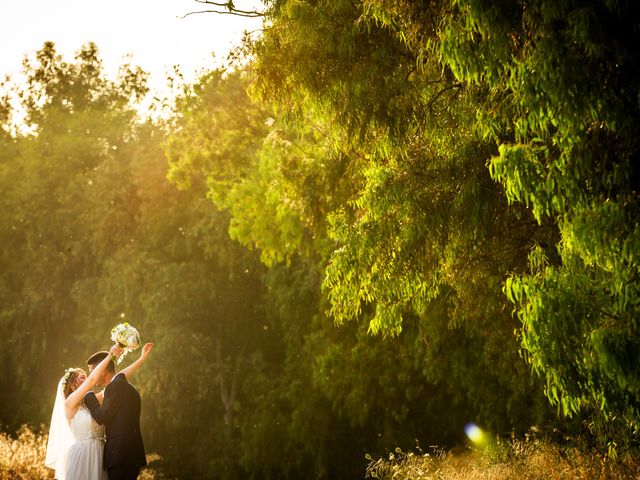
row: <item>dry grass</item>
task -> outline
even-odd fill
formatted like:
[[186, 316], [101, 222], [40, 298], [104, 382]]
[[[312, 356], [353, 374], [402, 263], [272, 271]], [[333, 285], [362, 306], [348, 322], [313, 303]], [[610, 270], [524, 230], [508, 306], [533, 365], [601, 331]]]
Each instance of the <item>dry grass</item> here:
[[[54, 479], [53, 471], [43, 466], [46, 454], [47, 430], [43, 425], [36, 431], [24, 425], [15, 436], [0, 432], [0, 480], [17, 480]], [[141, 474], [138, 480], [157, 480], [164, 478], [153, 468], [145, 468]], [[147, 456], [148, 463], [160, 461], [159, 455], [151, 454]]]
[[549, 441], [539, 440], [512, 440], [508, 442], [499, 442], [483, 450], [468, 450], [460, 453], [438, 452], [432, 454], [405, 452], [398, 450], [387, 459], [371, 460], [365, 477], [386, 480], [585, 480], [640, 480], [640, 458], [629, 456], [625, 459], [613, 460], [594, 451], [586, 451], [577, 447], [560, 446]]
[[[365, 477], [385, 480], [604, 480], [640, 480], [640, 456], [628, 456], [624, 459], [613, 460], [599, 453], [582, 448], [561, 446], [549, 440], [527, 439], [497, 442], [483, 450], [469, 450], [457, 453], [437, 451], [431, 454], [396, 451], [386, 459], [371, 460]], [[53, 479], [53, 472], [44, 466], [47, 438], [46, 429], [41, 427], [39, 431], [24, 426], [13, 436], [0, 432], [0, 480]], [[161, 460], [159, 455], [148, 455], [148, 462], [153, 465], [141, 473], [139, 480], [159, 480], [164, 477], [152, 466]]]
[[5, 480], [30, 479], [53, 479], [53, 471], [44, 466], [44, 461], [46, 453], [46, 449], [47, 435], [42, 426], [39, 432], [24, 426], [17, 433], [16, 438], [0, 431], [0, 479]]

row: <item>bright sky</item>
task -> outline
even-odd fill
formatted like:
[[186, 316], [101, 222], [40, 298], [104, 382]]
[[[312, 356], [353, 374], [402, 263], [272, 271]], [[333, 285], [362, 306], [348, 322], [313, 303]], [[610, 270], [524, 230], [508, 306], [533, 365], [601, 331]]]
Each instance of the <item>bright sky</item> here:
[[[242, 18], [229, 15], [201, 14], [179, 18], [187, 13], [204, 9], [208, 6], [189, 0], [0, 0], [0, 79], [7, 74], [15, 75], [20, 69], [23, 56], [37, 51], [47, 39], [54, 41], [59, 52], [69, 61], [82, 44], [92, 40], [97, 44], [107, 72], [113, 75], [126, 56], [130, 55], [132, 64], [139, 65], [151, 74], [151, 84], [156, 87], [164, 85], [166, 74], [175, 65], [180, 65], [187, 79], [193, 79], [198, 70], [215, 65], [211, 51], [219, 63], [224, 60], [231, 47], [238, 44], [244, 30], [252, 31], [260, 28], [260, 18]], [[260, 7], [258, 0], [236, 1], [237, 8]]]

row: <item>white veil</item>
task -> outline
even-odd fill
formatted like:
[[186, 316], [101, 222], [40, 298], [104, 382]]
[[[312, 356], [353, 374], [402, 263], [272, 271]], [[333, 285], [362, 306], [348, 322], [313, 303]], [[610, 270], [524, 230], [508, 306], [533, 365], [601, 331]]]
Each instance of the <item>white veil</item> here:
[[52, 414], [48, 440], [46, 453], [45, 466], [55, 470], [55, 479], [63, 480], [65, 475], [66, 454], [68, 449], [73, 442], [73, 437], [68, 423], [66, 419], [64, 407], [65, 400], [63, 391], [64, 387], [62, 378], [58, 384], [55, 402]]

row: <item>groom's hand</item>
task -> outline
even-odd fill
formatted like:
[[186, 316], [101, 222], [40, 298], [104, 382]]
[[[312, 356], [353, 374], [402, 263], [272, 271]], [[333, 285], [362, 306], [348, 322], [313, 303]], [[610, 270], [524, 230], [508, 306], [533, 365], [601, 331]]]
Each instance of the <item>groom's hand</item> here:
[[146, 357], [153, 348], [154, 347], [154, 343], [147, 343], [143, 346], [141, 354], [142, 357]]

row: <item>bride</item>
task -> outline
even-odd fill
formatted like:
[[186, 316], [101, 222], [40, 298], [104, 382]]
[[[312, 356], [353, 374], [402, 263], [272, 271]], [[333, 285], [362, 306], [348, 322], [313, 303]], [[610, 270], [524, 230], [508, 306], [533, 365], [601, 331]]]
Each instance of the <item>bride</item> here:
[[[107, 474], [103, 467], [104, 437], [104, 428], [95, 422], [83, 402], [84, 395], [100, 382], [112, 359], [117, 357], [124, 351], [119, 346], [113, 345], [107, 356], [92, 370], [89, 376], [80, 368], [69, 368], [59, 382], [50, 426], [45, 465], [55, 470], [55, 480], [107, 480]], [[150, 348], [146, 344], [141, 358], [122, 371], [126, 374], [136, 372]], [[96, 395], [101, 402], [103, 392]]]

